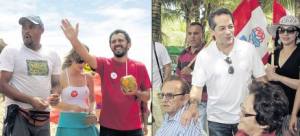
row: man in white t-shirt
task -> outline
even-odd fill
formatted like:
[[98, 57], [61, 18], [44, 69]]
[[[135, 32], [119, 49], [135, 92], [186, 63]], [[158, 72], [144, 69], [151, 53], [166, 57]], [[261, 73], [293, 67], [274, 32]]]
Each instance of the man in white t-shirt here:
[[7, 46], [2, 52], [0, 58], [0, 68], [1, 72], [0, 83], [2, 93], [6, 96], [5, 100], [7, 108], [7, 115], [4, 124], [4, 128], [3, 135], [6, 136], [10, 135], [15, 136], [50, 136], [49, 109], [49, 105], [56, 105], [59, 101], [58, 93], [60, 90], [59, 77], [61, 64], [59, 56], [54, 52], [47, 49], [40, 44], [41, 35], [44, 31], [44, 26], [41, 20], [38, 16], [28, 16], [19, 18], [19, 23], [22, 27], [22, 36], [24, 44], [18, 48]]
[[155, 42], [154, 47], [153, 45], [152, 56], [152, 83], [153, 87], [152, 96], [153, 94], [152, 101], [152, 110], [154, 121], [153, 125], [153, 129], [152, 133], [155, 134], [157, 129], [160, 128], [163, 118], [163, 111], [161, 110], [160, 101], [158, 98], [157, 94], [161, 92], [161, 88], [163, 81], [164, 81], [170, 77], [171, 73], [171, 60], [166, 48], [161, 43]]
[[202, 91], [205, 84], [207, 87], [208, 98], [207, 107], [207, 115], [209, 134], [211, 136], [233, 136], [237, 131], [237, 125], [239, 121], [240, 105], [248, 93], [248, 86], [251, 82], [252, 76], [258, 80], [265, 81], [264, 77], [265, 73], [263, 64], [253, 45], [251, 44], [234, 38], [234, 27], [232, 15], [228, 9], [220, 8], [211, 13], [209, 17], [209, 25], [211, 29], [214, 40], [209, 46], [201, 51], [197, 56], [195, 66], [192, 75], [192, 88], [190, 94], [190, 105], [182, 117], [182, 124], [186, 124], [194, 118], [199, 116], [198, 109], [198, 105], [201, 100]]

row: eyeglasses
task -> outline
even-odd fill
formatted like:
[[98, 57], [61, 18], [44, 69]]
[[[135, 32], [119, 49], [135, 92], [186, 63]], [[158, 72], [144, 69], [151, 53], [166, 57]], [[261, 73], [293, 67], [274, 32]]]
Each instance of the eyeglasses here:
[[169, 93], [163, 94], [165, 93], [159, 93], [157, 94], [159, 99], [163, 99], [165, 96], [165, 99], [169, 100], [174, 99], [175, 96], [184, 95], [185, 95], [185, 93], [175, 94]]
[[246, 112], [242, 110], [241, 112], [243, 117], [249, 117], [256, 116], [256, 114], [246, 113]]
[[76, 60], [74, 61], [78, 64], [83, 64], [85, 61], [82, 59], [78, 59], [80, 60]]
[[296, 30], [296, 28], [294, 27], [289, 27], [285, 29], [286, 28], [279, 27], [278, 30], [279, 34], [284, 34], [286, 32], [288, 34], [293, 34]]
[[229, 66], [228, 72], [229, 74], [233, 74], [234, 72], [234, 67], [232, 65], [232, 61], [230, 57], [226, 57], [225, 61]]

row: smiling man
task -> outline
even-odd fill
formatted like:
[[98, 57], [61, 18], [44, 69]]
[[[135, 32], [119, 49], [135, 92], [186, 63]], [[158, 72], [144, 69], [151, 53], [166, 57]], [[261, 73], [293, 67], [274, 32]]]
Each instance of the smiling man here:
[[190, 86], [188, 82], [181, 78], [176, 76], [171, 76], [171, 78], [166, 80], [162, 87], [162, 93], [159, 93], [158, 96], [161, 100], [161, 106], [164, 112], [166, 112], [162, 126], [160, 127], [155, 135], [158, 136], [176, 136], [180, 135], [185, 136], [202, 136], [200, 128], [200, 124], [198, 121], [194, 122], [191, 122], [189, 125], [185, 126], [181, 125], [180, 120], [180, 118], [185, 109], [186, 109], [189, 96], [189, 94]]
[[223, 8], [218, 8], [209, 15], [209, 24], [214, 40], [208, 47], [199, 52], [196, 58], [195, 66], [192, 75], [192, 87], [190, 95], [190, 105], [186, 112], [182, 115], [182, 123], [185, 124], [189, 122], [193, 118], [198, 118], [202, 93], [204, 85], [206, 85], [208, 97], [207, 104], [207, 115], [209, 134], [211, 136], [233, 136], [237, 131], [237, 125], [239, 121], [240, 105], [245, 98], [248, 92], [247, 88], [253, 77], [259, 80], [265, 81], [264, 77], [265, 73], [263, 64], [258, 54], [255, 49], [254, 45], [234, 38], [234, 24], [231, 12], [227, 9]]
[[[62, 29], [65, 35], [70, 42], [77, 53], [101, 76], [101, 88], [103, 101], [102, 102], [103, 107], [101, 112], [100, 121], [100, 136], [142, 136], [143, 134], [142, 130], [140, 105], [142, 101], [146, 103], [150, 98], [150, 94], [151, 84], [145, 65], [132, 59], [128, 58], [128, 51], [131, 46], [131, 40], [127, 32], [123, 30], [116, 30], [112, 32], [109, 38], [109, 44], [114, 56], [111, 58], [97, 57], [90, 55], [78, 39], [78, 24], [75, 29], [66, 19], [62, 21]], [[123, 83], [127, 83], [131, 82], [135, 84], [133, 89], [125, 89], [121, 84], [122, 77], [127, 77], [131, 74], [131, 80], [126, 81]]]

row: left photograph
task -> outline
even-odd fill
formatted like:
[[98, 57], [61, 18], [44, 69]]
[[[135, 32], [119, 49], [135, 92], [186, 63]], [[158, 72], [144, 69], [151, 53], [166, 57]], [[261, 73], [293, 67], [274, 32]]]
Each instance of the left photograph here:
[[105, 1], [101, 0], [55, 1], [48, 0], [8, 1], [1, 1], [2, 5], [0, 11], [1, 20], [0, 29], [0, 90], [1, 94], [0, 105], [0, 133], [4, 136], [119, 136], [151, 136], [152, 131], [150, 110], [151, 78], [151, 1], [143, 0], [117, 0]]

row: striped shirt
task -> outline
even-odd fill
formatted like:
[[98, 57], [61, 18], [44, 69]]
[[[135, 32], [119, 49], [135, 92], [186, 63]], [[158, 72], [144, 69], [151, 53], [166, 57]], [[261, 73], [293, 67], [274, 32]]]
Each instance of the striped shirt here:
[[164, 120], [161, 127], [158, 130], [155, 136], [202, 136], [200, 128], [200, 125], [199, 118], [197, 122], [193, 122], [193, 120], [189, 125], [185, 126], [182, 126], [180, 120], [181, 116], [185, 110], [186, 108], [186, 106], [185, 106], [179, 110], [175, 115], [176, 116], [171, 117], [166, 113], [164, 117]]

